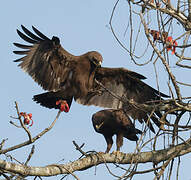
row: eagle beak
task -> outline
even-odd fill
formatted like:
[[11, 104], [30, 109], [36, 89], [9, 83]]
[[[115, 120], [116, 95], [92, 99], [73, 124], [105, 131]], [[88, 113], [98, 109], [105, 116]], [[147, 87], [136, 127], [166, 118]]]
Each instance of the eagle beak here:
[[95, 125], [96, 129], [99, 130], [99, 126], [97, 125]]
[[96, 125], [96, 129], [99, 130], [101, 130], [99, 129], [103, 126], [104, 122], [100, 123], [102, 124]]
[[101, 67], [102, 63], [103, 62], [99, 61], [98, 66], [99, 67]]

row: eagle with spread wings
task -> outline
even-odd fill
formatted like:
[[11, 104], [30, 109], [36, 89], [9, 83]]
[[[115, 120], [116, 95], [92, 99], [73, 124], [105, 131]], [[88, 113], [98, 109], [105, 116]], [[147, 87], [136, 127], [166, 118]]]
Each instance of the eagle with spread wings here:
[[[50, 39], [39, 31], [39, 30], [32, 26], [33, 32], [30, 31], [22, 25], [21, 27], [23, 31], [17, 30], [18, 35], [25, 41], [28, 43], [27, 45], [18, 43], [13, 43], [17, 47], [21, 49], [13, 53], [24, 56], [19, 59], [15, 60], [15, 62], [20, 62], [18, 66], [20, 67], [32, 77], [34, 81], [38, 83], [47, 92], [33, 96], [33, 100], [48, 108], [54, 108], [59, 109], [62, 104], [62, 101], [66, 102], [70, 108], [73, 99], [79, 103], [85, 105], [92, 105], [116, 109], [123, 108], [125, 105], [127, 114], [131, 116], [133, 119], [137, 119], [141, 122], [146, 121], [147, 123], [150, 112], [145, 112], [144, 110], [140, 110], [131, 105], [131, 101], [142, 104], [149, 101], [154, 103], [155, 100], [159, 100], [163, 97], [168, 97], [168, 96], [151, 87], [141, 80], [147, 79], [142, 75], [124, 68], [114, 68], [100, 67], [103, 59], [100, 53], [96, 51], [91, 51], [79, 56], [72, 55], [61, 46], [59, 38], [54, 36]], [[156, 125], [160, 127], [160, 123], [158, 119], [161, 117], [161, 112], [156, 111], [152, 114], [151, 118]], [[116, 98], [116, 96], [128, 100], [125, 104], [120, 98]], [[152, 125], [148, 123], [150, 129], [154, 132]], [[114, 97], [111, 92], [116, 95]]]

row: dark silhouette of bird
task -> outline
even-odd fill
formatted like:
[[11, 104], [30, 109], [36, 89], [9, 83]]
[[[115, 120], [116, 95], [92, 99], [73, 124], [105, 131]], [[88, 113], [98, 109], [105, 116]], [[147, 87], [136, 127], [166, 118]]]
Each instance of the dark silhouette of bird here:
[[123, 109], [116, 109], [118, 110], [112, 109], [105, 109], [107, 110], [102, 110], [93, 114], [92, 119], [93, 126], [96, 132], [101, 133], [104, 137], [106, 141], [107, 145], [107, 147], [105, 153], [108, 153], [112, 147], [113, 141], [112, 137], [115, 135], [116, 135], [116, 139], [117, 151], [120, 151], [120, 148], [123, 144], [123, 137], [127, 138], [129, 140], [133, 141], [137, 141], [138, 139], [137, 134], [142, 134], [142, 130], [141, 132], [140, 130], [135, 128], [129, 117], [124, 111]]

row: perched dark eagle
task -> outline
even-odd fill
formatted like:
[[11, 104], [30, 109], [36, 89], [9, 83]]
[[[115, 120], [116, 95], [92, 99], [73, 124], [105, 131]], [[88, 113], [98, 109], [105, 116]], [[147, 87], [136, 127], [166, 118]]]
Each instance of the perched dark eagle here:
[[[43, 89], [49, 91], [35, 96], [34, 96], [33, 100], [48, 108], [60, 108], [60, 100], [66, 100], [69, 106], [71, 105], [73, 99], [79, 103], [85, 105], [92, 105], [116, 109], [122, 108], [126, 107], [128, 113], [133, 119], [137, 119], [141, 122], [146, 121], [147, 123], [150, 112], [146, 112], [142, 110], [137, 109], [128, 102], [132, 101], [138, 103], [144, 103], [150, 101], [159, 100], [163, 97], [169, 97], [158, 91], [141, 81], [141, 80], [146, 79], [144, 76], [132, 71], [122, 68], [107, 68], [101, 67], [102, 59], [101, 54], [95, 51], [91, 51], [79, 56], [75, 56], [66, 51], [60, 44], [60, 38], [53, 36], [51, 40], [34, 27], [32, 27], [34, 33], [31, 32], [23, 26], [21, 26], [24, 33], [18, 30], [17, 31], [18, 35], [24, 40], [30, 44], [26, 45], [17, 43], [13, 44], [22, 50], [18, 51], [14, 51], [14, 53], [25, 56], [14, 61], [16, 62], [20, 62], [19, 66], [33, 78]], [[160, 127], [160, 123], [157, 119], [161, 117], [161, 112], [155, 112], [150, 118]], [[118, 96], [127, 99], [127, 103], [122, 102], [121, 100], [115, 97], [105, 89], [109, 90]], [[153, 132], [154, 130], [151, 124], [150, 124], [150, 128]], [[101, 83], [106, 89], [103, 88], [97, 82]]]
[[136, 129], [128, 116], [124, 111], [123, 109], [116, 109], [118, 110], [112, 109], [106, 109], [93, 114], [92, 119], [93, 126], [96, 132], [101, 133], [104, 137], [107, 143], [107, 148], [105, 152], [107, 153], [109, 152], [111, 148], [113, 143], [113, 138], [112, 140], [113, 135], [116, 135], [116, 139], [117, 151], [120, 151], [120, 148], [123, 144], [123, 137], [124, 137], [132, 141], [137, 141], [138, 139], [137, 135], [135, 134], [140, 134], [143, 132], [138, 129]]

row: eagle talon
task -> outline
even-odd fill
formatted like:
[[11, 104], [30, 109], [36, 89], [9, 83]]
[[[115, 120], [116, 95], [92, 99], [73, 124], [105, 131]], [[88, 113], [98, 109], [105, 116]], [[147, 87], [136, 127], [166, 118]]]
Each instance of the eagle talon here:
[[60, 111], [64, 112], [62, 111], [66, 112], [69, 112], [69, 106], [66, 100], [58, 100], [57, 102], [56, 100], [56, 105], [60, 106]]
[[117, 163], [120, 162], [121, 153], [118, 149], [117, 151], [114, 151], [111, 153], [115, 155], [115, 157]]

